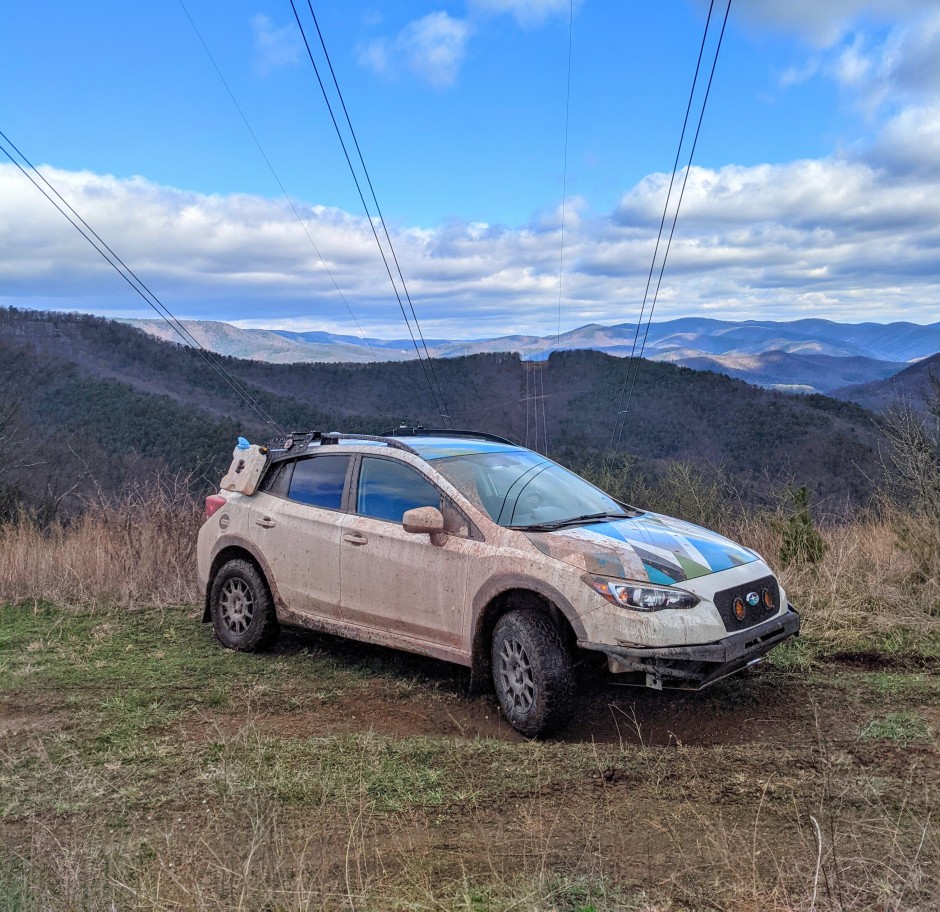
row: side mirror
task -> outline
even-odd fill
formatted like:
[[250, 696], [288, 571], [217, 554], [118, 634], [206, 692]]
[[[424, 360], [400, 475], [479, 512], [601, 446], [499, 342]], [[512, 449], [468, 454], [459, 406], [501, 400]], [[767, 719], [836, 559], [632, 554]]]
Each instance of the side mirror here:
[[447, 540], [444, 531], [444, 519], [440, 510], [434, 507], [428, 506], [411, 509], [405, 512], [402, 519], [404, 529], [407, 533], [416, 534], [426, 533], [430, 535], [431, 542], [436, 545], [442, 545]]

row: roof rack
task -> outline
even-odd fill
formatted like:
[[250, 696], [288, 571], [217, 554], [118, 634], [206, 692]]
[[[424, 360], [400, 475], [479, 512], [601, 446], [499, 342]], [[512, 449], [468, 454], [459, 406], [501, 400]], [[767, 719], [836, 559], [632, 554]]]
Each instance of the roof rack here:
[[335, 432], [305, 431], [294, 431], [282, 436], [276, 437], [266, 444], [270, 461], [278, 461], [295, 454], [306, 451], [312, 443], [319, 442], [321, 446], [339, 444], [342, 439], [370, 441], [383, 444], [387, 447], [401, 450], [416, 455], [420, 455], [412, 447], [400, 441], [383, 436]]
[[416, 436], [441, 437], [467, 437], [487, 440], [514, 446], [518, 445], [506, 438], [496, 435], [483, 432], [456, 429], [452, 430], [425, 428], [421, 426], [410, 427], [403, 425], [382, 435], [382, 438]]

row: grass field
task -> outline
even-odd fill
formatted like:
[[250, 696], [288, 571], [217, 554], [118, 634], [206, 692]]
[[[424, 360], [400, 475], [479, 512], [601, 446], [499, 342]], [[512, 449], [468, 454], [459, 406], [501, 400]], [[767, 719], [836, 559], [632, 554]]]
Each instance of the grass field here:
[[925, 495], [819, 528], [821, 559], [783, 561], [790, 519], [784, 509], [758, 511], [735, 502], [733, 483], [676, 463], [661, 490], [643, 491], [643, 502], [717, 529], [767, 556], [803, 617], [803, 636], [772, 652], [767, 662], [700, 693], [641, 691], [585, 671], [572, 725], [554, 741], [526, 742], [501, 719], [493, 696], [469, 696], [466, 669], [326, 636], [284, 631], [276, 650], [257, 656], [222, 650], [202, 621], [191, 560], [200, 514], [185, 485], [164, 484], [47, 527], [27, 517], [0, 527], [0, 912], [299, 912], [309, 910], [640, 912], [934, 912], [940, 905], [940, 478], [933, 472], [919, 490], [938, 494], [934, 512]]
[[467, 696], [465, 671], [435, 661], [326, 637], [287, 632], [274, 652], [255, 656], [222, 650], [193, 607], [91, 609], [22, 602], [0, 608], [0, 907], [7, 912], [50, 910], [573, 910], [934, 910], [940, 905], [940, 841], [935, 822], [940, 786], [940, 665], [926, 654], [816, 658], [811, 643], [776, 652], [775, 660], [701, 694], [654, 692], [620, 687], [606, 678], [584, 680], [575, 724], [554, 742], [527, 743], [499, 718], [493, 698]]

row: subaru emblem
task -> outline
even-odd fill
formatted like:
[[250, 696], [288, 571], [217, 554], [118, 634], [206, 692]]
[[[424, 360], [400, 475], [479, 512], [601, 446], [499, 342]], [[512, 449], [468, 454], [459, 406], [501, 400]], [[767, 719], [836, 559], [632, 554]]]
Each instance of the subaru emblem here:
[[760, 602], [760, 597], [758, 593], [754, 592], [749, 592], [746, 596], [746, 601], [748, 605], [752, 607], [756, 607]]

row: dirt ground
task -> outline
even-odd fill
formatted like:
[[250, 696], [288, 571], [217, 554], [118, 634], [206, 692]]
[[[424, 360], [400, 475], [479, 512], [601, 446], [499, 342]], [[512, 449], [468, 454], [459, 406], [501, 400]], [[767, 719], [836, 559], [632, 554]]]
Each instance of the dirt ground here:
[[[96, 908], [96, 896], [122, 908], [349, 908], [940, 909], [940, 843], [934, 830], [940, 774], [940, 668], [899, 668], [862, 656], [814, 666], [783, 657], [698, 693], [637, 689], [598, 672], [584, 673], [573, 723], [562, 735], [543, 743], [525, 741], [501, 718], [493, 695], [468, 695], [468, 671], [437, 661], [309, 633], [287, 631], [271, 654], [250, 657], [221, 651], [193, 614], [176, 611], [133, 618], [125, 614], [83, 628], [66, 613], [22, 621], [24, 628], [0, 643], [0, 827], [13, 877], [7, 895], [24, 897], [20, 909]], [[39, 858], [50, 843], [72, 867]], [[50, 669], [69, 655], [73, 660], [68, 679]], [[161, 669], [174, 647], [184, 655], [164, 674]], [[75, 885], [80, 870], [99, 892]]]

